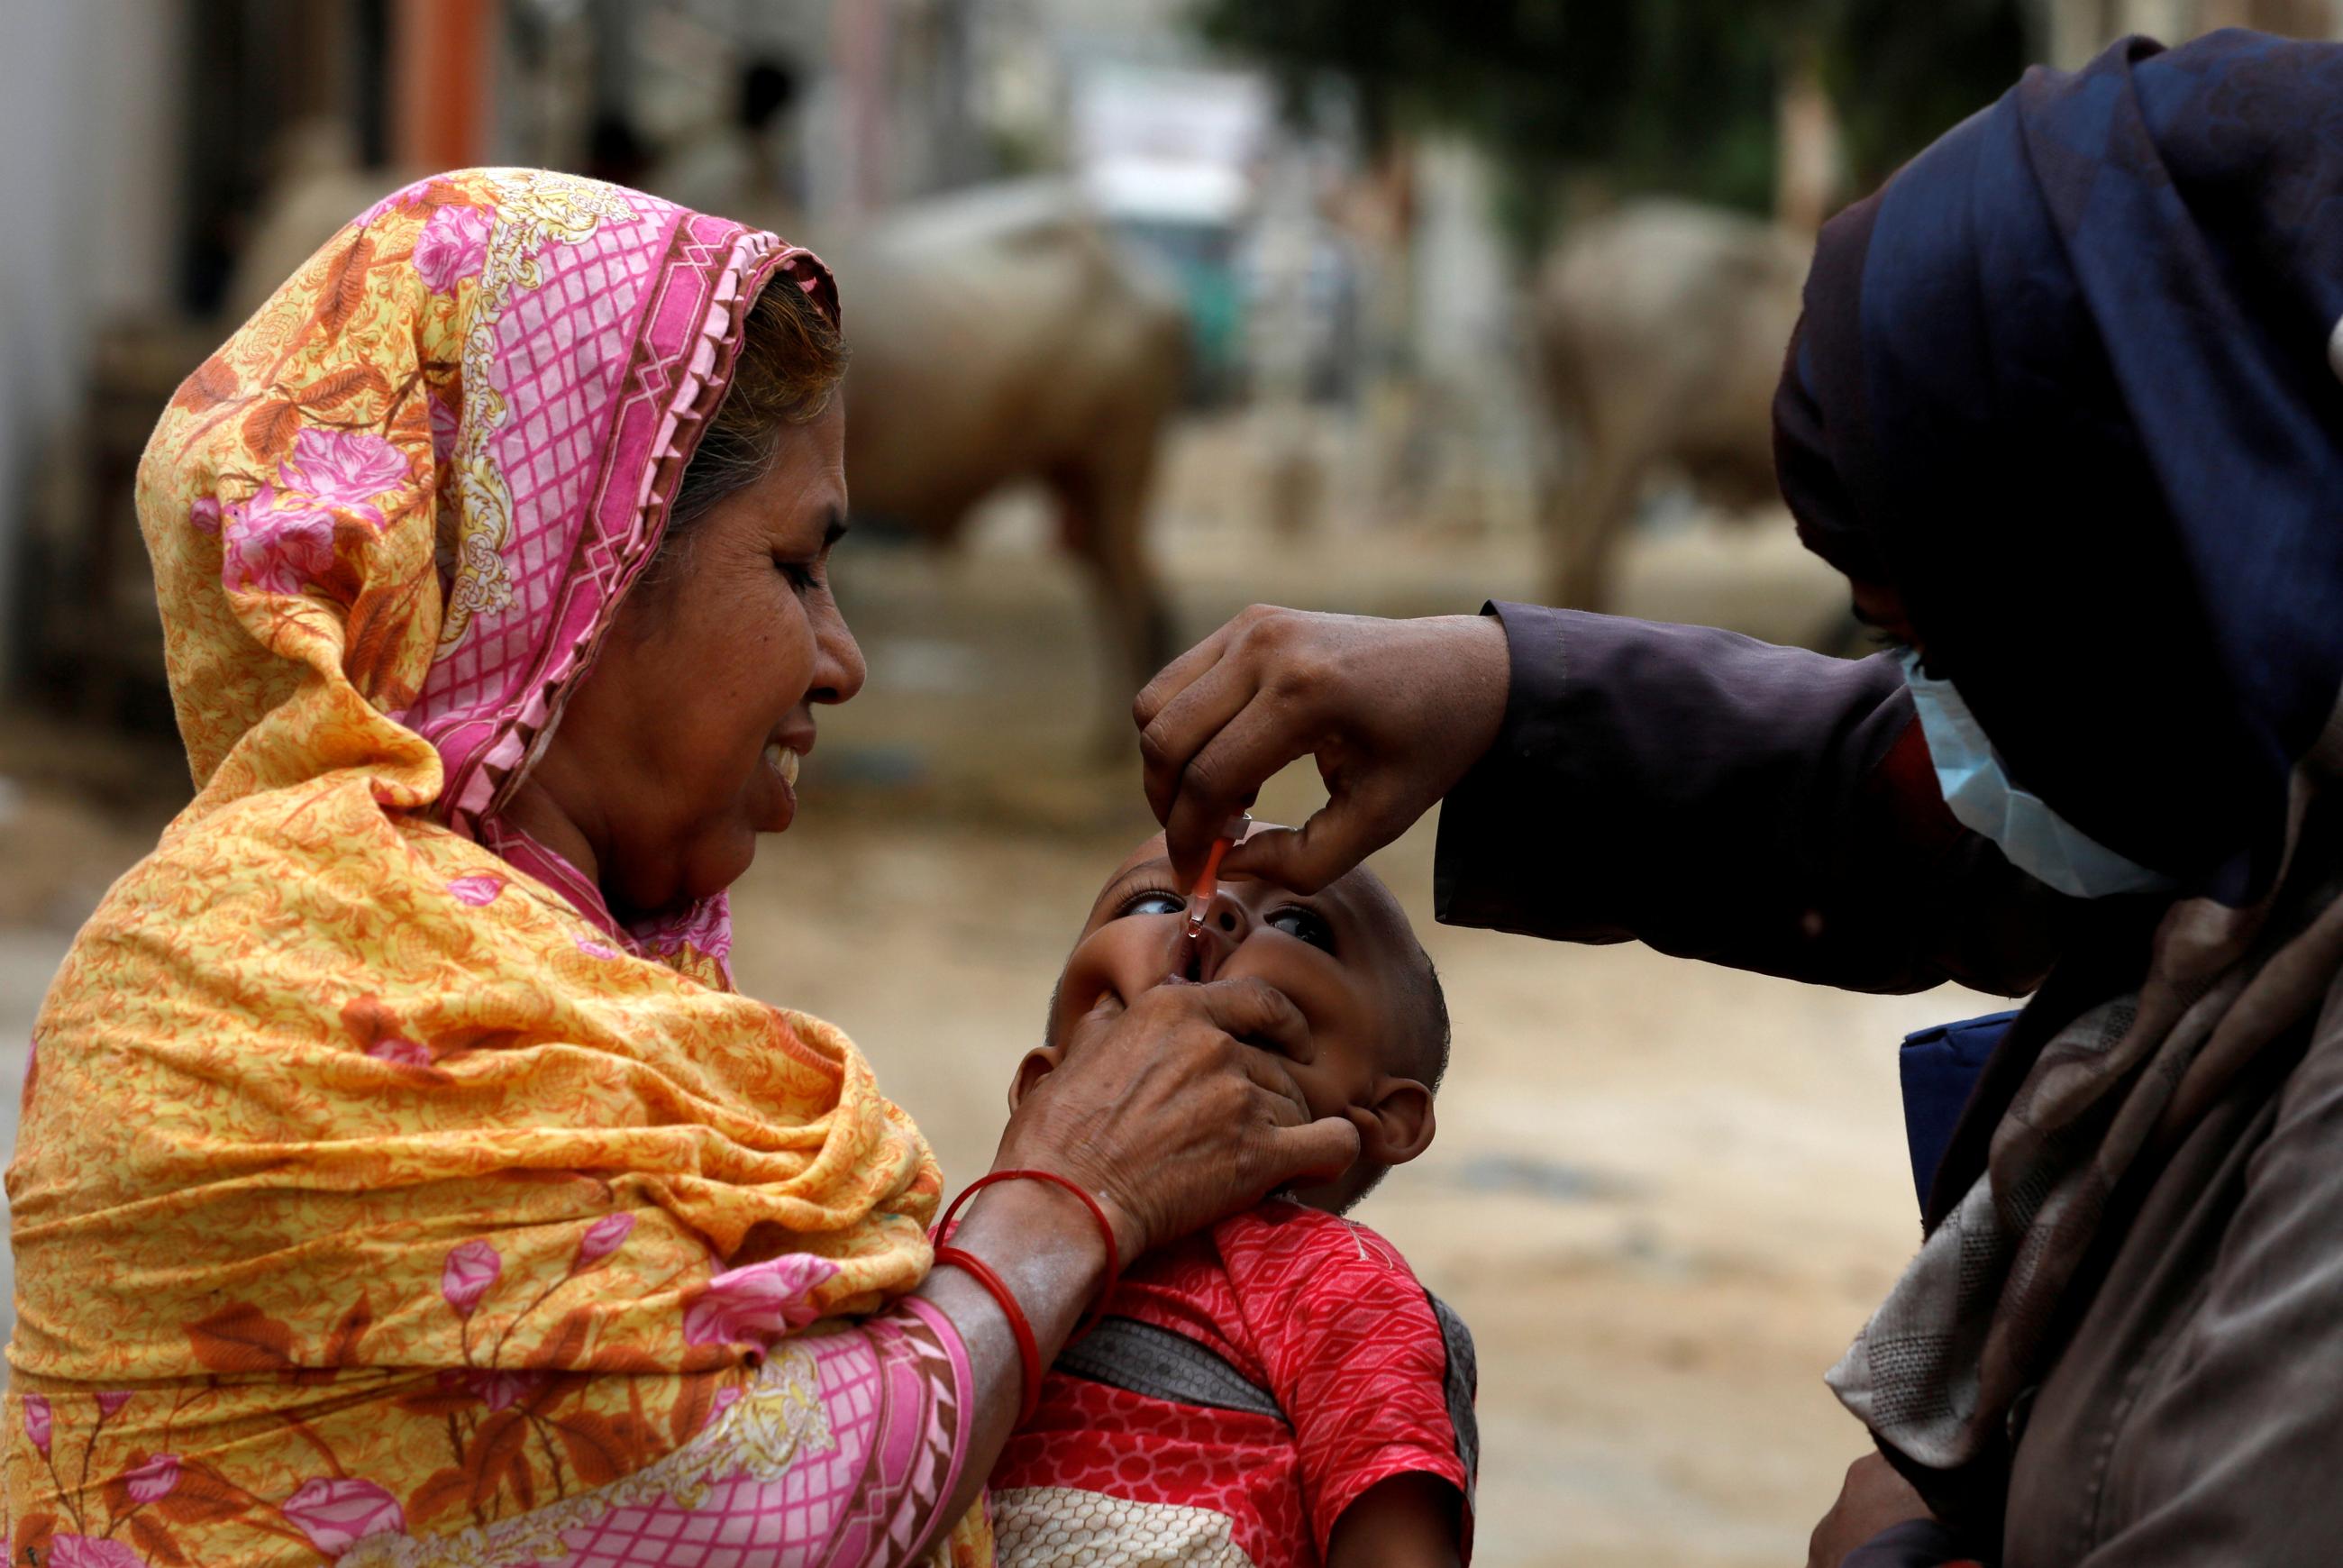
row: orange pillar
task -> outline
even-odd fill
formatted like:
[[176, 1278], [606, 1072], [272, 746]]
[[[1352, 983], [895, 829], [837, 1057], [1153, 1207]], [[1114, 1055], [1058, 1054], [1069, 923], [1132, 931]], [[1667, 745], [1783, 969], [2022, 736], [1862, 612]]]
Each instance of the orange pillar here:
[[437, 171], [478, 165], [485, 157], [498, 0], [398, 0], [392, 13], [394, 72], [392, 147], [397, 165], [408, 171]]

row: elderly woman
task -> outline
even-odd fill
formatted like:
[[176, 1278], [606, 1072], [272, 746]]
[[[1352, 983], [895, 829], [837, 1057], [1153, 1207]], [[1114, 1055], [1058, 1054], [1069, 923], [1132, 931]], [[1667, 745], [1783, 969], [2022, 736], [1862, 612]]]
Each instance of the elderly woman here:
[[1316, 750], [1334, 799], [1301, 833], [1252, 838], [1226, 866], [1316, 887], [1446, 795], [1438, 866], [1442, 918], [1585, 942], [1638, 939], [1667, 952], [1850, 988], [1912, 990], [1951, 978], [2033, 999], [1994, 1051], [1933, 1181], [1926, 1244], [1829, 1380], [1879, 1445], [1814, 1542], [1815, 1561], [1877, 1568], [1976, 1558], [2020, 1568], [2336, 1562], [2343, 1529], [2343, 49], [2227, 32], [2168, 53], [2133, 39], [2074, 75], [2037, 71], [1825, 230], [1775, 411], [1782, 481], [1807, 543], [1849, 577], [1856, 608], [1904, 647], [1898, 657], [1838, 661], [1708, 630], [1534, 608], [1399, 624], [1253, 612], [1177, 662], [1141, 699], [1151, 784], [1177, 859], [1192, 866], [1228, 806], [1291, 757]]
[[128, 1564], [894, 1563], [951, 1534], [955, 1562], [990, 1556], [977, 1494], [1028, 1385], [1123, 1261], [1355, 1153], [1346, 1124], [1312, 1124], [1267, 1043], [1307, 1057], [1307, 1027], [1282, 997], [1248, 985], [1169, 986], [1093, 1012], [1065, 1065], [1011, 1121], [999, 1169], [930, 1273], [940, 1177], [918, 1131], [835, 1029], [730, 990], [726, 889], [790, 819], [819, 707], [851, 699], [865, 671], [826, 581], [843, 513], [839, 296], [819, 261], [763, 234], [578, 178], [504, 169], [437, 177], [360, 216], [184, 384], [154, 434], [138, 485], [196, 799], [109, 895], [76, 942], [39, 1019], [12, 1191], [19, 1292], [5, 1467], [8, 1560], [22, 1568]]

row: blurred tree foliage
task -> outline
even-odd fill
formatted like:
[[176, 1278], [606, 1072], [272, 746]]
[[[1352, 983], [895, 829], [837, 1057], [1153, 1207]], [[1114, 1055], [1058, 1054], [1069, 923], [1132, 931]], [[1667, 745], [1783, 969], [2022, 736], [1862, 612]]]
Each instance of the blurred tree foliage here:
[[1505, 176], [1506, 226], [1527, 246], [1541, 242], [1568, 176], [1593, 173], [1615, 192], [1664, 190], [1760, 212], [1772, 209], [1778, 89], [1786, 73], [1803, 62], [1815, 66], [1838, 111], [1855, 190], [1866, 190], [1934, 136], [2009, 86], [2029, 57], [2023, 0], [1201, 0], [1197, 19], [1209, 40], [1267, 65], [1285, 85], [1290, 105], [1307, 104], [1312, 82], [1332, 72], [1355, 90], [1371, 142], [1413, 126], [1455, 127], [1492, 152]]

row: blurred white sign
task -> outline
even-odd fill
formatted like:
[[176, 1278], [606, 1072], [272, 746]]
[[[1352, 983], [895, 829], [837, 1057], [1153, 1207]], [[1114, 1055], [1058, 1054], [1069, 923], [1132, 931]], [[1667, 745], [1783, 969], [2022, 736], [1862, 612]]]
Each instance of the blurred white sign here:
[[1271, 122], [1271, 94], [1263, 79], [1247, 73], [1118, 65], [1084, 71], [1075, 82], [1072, 109], [1073, 155], [1078, 174], [1092, 200], [1110, 216], [1223, 224], [1237, 217], [1250, 191], [1250, 166], [1260, 152]]

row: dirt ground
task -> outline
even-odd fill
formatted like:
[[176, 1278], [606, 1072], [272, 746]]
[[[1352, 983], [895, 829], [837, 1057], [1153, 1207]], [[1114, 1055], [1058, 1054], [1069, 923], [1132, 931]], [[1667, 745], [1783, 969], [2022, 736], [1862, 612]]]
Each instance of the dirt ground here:
[[[1359, 1216], [1386, 1232], [1473, 1327], [1480, 1350], [1483, 1449], [1476, 1561], [1486, 1568], [1556, 1564], [1756, 1568], [1802, 1561], [1806, 1533], [1865, 1440], [1819, 1382], [1916, 1241], [1915, 1202], [1900, 1131], [1894, 1045], [1908, 1029], [1989, 1010], [1986, 1000], [1947, 990], [1903, 1000], [1848, 996], [1668, 960], [1637, 946], [1583, 950], [1431, 924], [1432, 823], [1425, 823], [1379, 859], [1444, 973], [1457, 1039], [1434, 1148], [1370, 1199]], [[1063, 950], [1104, 872], [1149, 829], [1128, 742], [1105, 750], [1107, 701], [1081, 582], [1039, 547], [1039, 519], [1011, 502], [955, 558], [859, 541], [840, 561], [843, 597], [872, 660], [870, 692], [824, 722], [798, 826], [767, 848], [735, 895], [743, 989], [836, 1019], [855, 1035], [959, 1177], [988, 1162], [1012, 1066], [1033, 1039]], [[77, 923], [111, 878], [145, 849], [181, 779], [169, 753], [106, 746], [19, 716], [0, 729], [0, 1070], [19, 1075], [37, 997]], [[1195, 636], [1253, 598], [1394, 614], [1473, 608], [1485, 594], [1535, 596], [1532, 553], [1523, 538], [1338, 528], [1271, 547], [1182, 497], [1175, 468], [1172, 526], [1160, 540], [1183, 632]], [[1743, 532], [1694, 527], [1635, 545], [1624, 608], [1797, 638], [1829, 622], [1836, 595], [1775, 523]], [[1262, 815], [1296, 820], [1312, 803], [1315, 778], [1290, 771], [1264, 794]]]

